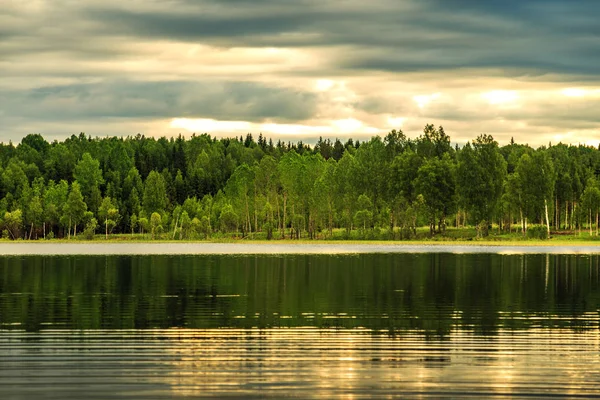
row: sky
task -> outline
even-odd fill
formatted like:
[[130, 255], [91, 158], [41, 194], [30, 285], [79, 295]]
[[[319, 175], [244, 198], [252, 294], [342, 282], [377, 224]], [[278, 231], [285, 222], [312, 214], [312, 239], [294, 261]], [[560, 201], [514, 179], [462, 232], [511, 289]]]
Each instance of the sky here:
[[600, 89], [600, 1], [589, 0], [195, 0], [0, 0], [0, 141], [18, 141], [28, 133], [42, 133], [49, 141], [84, 132], [93, 136], [131, 135], [168, 136], [206, 133], [218, 137], [261, 133], [274, 139], [313, 142], [319, 137], [364, 139], [400, 128], [410, 138], [418, 137], [426, 123], [442, 125], [455, 143], [462, 144], [483, 133], [490, 134], [502, 145], [514, 140], [536, 146], [559, 142], [597, 145], [600, 141]]

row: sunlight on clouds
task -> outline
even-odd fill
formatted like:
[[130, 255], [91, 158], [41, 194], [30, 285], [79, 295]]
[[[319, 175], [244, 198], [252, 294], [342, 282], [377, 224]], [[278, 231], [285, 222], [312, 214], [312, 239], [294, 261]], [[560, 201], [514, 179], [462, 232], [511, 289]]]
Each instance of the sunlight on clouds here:
[[567, 88], [562, 90], [562, 94], [568, 97], [581, 97], [585, 96], [587, 92], [585, 89], [577, 88]]
[[130, 74], [142, 74], [150, 79], [170, 79], [203, 78], [209, 76], [219, 79], [237, 79], [251, 81], [270, 80], [282, 71], [293, 71], [297, 69], [305, 69], [319, 65], [320, 61], [310, 51], [303, 49], [263, 47], [239, 47], [223, 48], [202, 44], [196, 44], [180, 43], [168, 41], [149, 41], [137, 43], [134, 49], [121, 49], [124, 53], [128, 52], [138, 56], [124, 59], [119, 64], [94, 61], [93, 65], [108, 71], [126, 72]]
[[553, 143], [558, 143], [560, 142], [568, 144], [581, 144], [595, 147], [599, 145], [599, 140], [598, 131], [593, 129], [582, 129], [565, 132], [559, 132], [552, 135], [548, 135], [548, 140], [552, 140]]
[[198, 119], [176, 118], [171, 121], [170, 126], [172, 128], [180, 128], [192, 132], [198, 132], [207, 133], [217, 131], [234, 131], [247, 130], [251, 128], [251, 123], [244, 121], [220, 121], [212, 119]]
[[257, 127], [258, 131], [275, 134], [294, 135], [312, 135], [316, 137], [320, 135], [330, 135], [367, 134], [380, 134], [382, 130], [366, 125], [361, 121], [350, 118], [349, 119], [337, 120], [329, 122], [328, 125], [322, 124], [317, 125], [295, 124], [280, 124], [274, 123], [262, 124]]
[[315, 86], [318, 91], [326, 91], [330, 89], [335, 85], [334, 81], [327, 79], [320, 79], [316, 82]]
[[490, 104], [495, 105], [508, 104], [516, 102], [519, 98], [519, 94], [515, 91], [505, 90], [494, 90], [481, 94], [481, 97], [489, 102]]
[[259, 131], [268, 133], [277, 134], [291, 135], [322, 134], [332, 133], [331, 127], [321, 126], [312, 126], [296, 124], [285, 124], [269, 123], [267, 124], [260, 124]]
[[437, 99], [441, 96], [441, 93], [432, 93], [434, 94], [426, 95], [421, 95], [413, 96], [413, 99], [419, 108], [423, 108], [429, 104], [431, 102]]
[[407, 118], [401, 117], [395, 117], [389, 116], [387, 119], [387, 126], [389, 127], [393, 127], [397, 128], [402, 126], [404, 123], [406, 119]]
[[253, 123], [244, 121], [222, 121], [210, 119], [199, 119], [175, 118], [169, 124], [170, 129], [183, 129], [189, 132], [234, 135], [251, 132], [259, 132], [277, 135], [305, 135], [317, 137], [323, 135], [332, 135], [365, 134], [372, 135], [381, 134], [383, 130], [366, 124], [359, 120], [352, 118], [329, 121], [323, 121], [314, 125], [306, 124]]
[[[65, 132], [127, 135], [135, 132], [156, 135], [184, 132], [205, 132], [221, 136], [266, 132], [271, 136], [327, 137], [378, 134], [401, 127], [409, 138], [418, 138], [426, 124], [443, 125], [454, 140], [465, 142], [486, 131], [504, 144], [514, 137], [536, 146], [560, 139], [572, 143], [600, 137], [600, 82], [594, 66], [593, 40], [583, 48], [574, 49], [568, 40], [549, 41], [545, 34], [516, 43], [499, 46], [489, 24], [498, 29], [514, 28], [513, 21], [495, 17], [485, 20], [483, 32], [459, 29], [454, 23], [471, 14], [456, 15], [438, 31], [410, 25], [430, 6], [417, 1], [344, 2], [343, 6], [326, 3], [313, 4], [318, 10], [308, 10], [303, 2], [264, 3], [238, 2], [235, 7], [189, 1], [103, 0], [101, 13], [89, 4], [95, 1], [54, 0], [0, 0], [0, 60], [0, 101], [0, 124], [12, 141], [32, 132], [58, 136]], [[474, 44], [437, 51], [437, 44], [454, 43]], [[547, 59], [551, 46], [558, 46], [552, 54], [563, 62], [550, 64]], [[388, 18], [392, 2], [395, 15], [406, 13], [404, 19]], [[443, 12], [430, 16], [448, 22]], [[362, 23], [365, 36], [356, 31], [357, 22]], [[71, 22], [68, 27], [59, 25], [67, 16]], [[595, 22], [573, 18], [574, 24]], [[527, 28], [517, 34], [536, 34]], [[231, 30], [224, 25], [239, 21]], [[398, 29], [407, 31], [407, 35], [396, 35]]]
[[554, 142], [561, 143], [559, 142], [566, 143], [571, 143], [573, 140], [574, 136], [574, 132], [570, 131], [569, 132], [556, 134], [553, 137]]
[[346, 119], [336, 120], [332, 122], [333, 126], [337, 128], [340, 132], [349, 133], [354, 132], [359, 130], [363, 127], [363, 123], [361, 121], [351, 118]]
[[600, 96], [600, 89], [590, 90], [592, 89], [574, 88], [566, 88], [561, 91], [561, 92], [564, 96], [571, 97], [579, 98], [586, 97], [594, 96], [595, 97]]

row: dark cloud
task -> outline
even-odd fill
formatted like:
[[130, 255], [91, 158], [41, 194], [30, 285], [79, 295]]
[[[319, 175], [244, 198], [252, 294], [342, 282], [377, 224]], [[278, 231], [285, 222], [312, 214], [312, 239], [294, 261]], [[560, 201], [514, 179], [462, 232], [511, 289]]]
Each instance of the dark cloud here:
[[308, 1], [289, 2], [255, 1], [238, 1], [220, 7], [210, 2], [179, 2], [168, 10], [134, 10], [111, 7], [99, 7], [84, 11], [85, 17], [95, 21], [98, 35], [115, 34], [154, 39], [159, 38], [212, 44], [225, 47], [250, 46], [303, 46], [344, 47], [339, 68], [395, 71], [399, 72], [466, 68], [477, 70], [492, 68], [505, 69], [508, 74], [527, 75], [529, 70], [573, 74], [595, 74], [600, 52], [596, 51], [600, 28], [593, 16], [600, 14], [600, 4], [584, 0], [576, 1], [455, 1], [435, 0], [400, 2], [380, 1], [371, 2], [345, 1], [335, 5]]
[[595, 16], [600, 15], [600, 3], [586, 0], [497, 0], [483, 1], [455, 0], [365, 1], [349, 0], [332, 3], [308, 0], [282, 1], [267, 0], [201, 1], [129, 2], [124, 3], [93, 1], [74, 3], [57, 0], [47, 3], [43, 13], [22, 13], [9, 19], [12, 23], [8, 27], [0, 28], [0, 36], [7, 38], [18, 35], [37, 39], [11, 49], [1, 48], [6, 58], [10, 51], [53, 52], [68, 52], [86, 57], [115, 57], [122, 56], [120, 44], [125, 36], [137, 40], [166, 40], [215, 45], [227, 48], [245, 46], [297, 47], [302, 46], [337, 48], [338, 64], [331, 69], [378, 70], [399, 72], [448, 70], [467, 68], [474, 74], [494, 67], [516, 76], [559, 74], [596, 75], [600, 54], [597, 50], [600, 28]]
[[150, 119], [184, 117], [189, 118], [210, 118], [224, 120], [262, 121], [269, 119], [280, 121], [293, 121], [309, 118], [315, 113], [315, 95], [277, 87], [270, 87], [248, 82], [151, 82], [111, 81], [102, 83], [49, 86], [23, 91], [10, 91], [0, 92], [0, 108], [8, 115], [36, 120], [84, 120], [110, 118], [145, 118]]
[[[326, 97], [286, 88], [287, 80], [299, 77], [395, 76], [427, 86], [436, 81], [436, 91], [450, 90], [450, 77], [468, 77], [464, 91], [485, 86], [477, 77], [548, 83], [568, 82], [599, 86], [600, 40], [600, 2], [589, 0], [347, 0], [328, 2], [313, 0], [85, 0], [42, 0], [27, 2], [12, 0], [0, 8], [0, 126], [28, 121], [51, 122], [114, 119], [147, 120], [184, 117], [298, 123], [317, 116]], [[528, 104], [523, 109], [499, 110], [493, 106], [474, 109], [472, 104], [444, 103], [418, 110], [412, 99], [415, 84], [405, 93], [361, 93], [344, 105], [375, 116], [386, 113], [413, 118], [436, 118], [464, 124], [503, 119], [557, 128], [595, 129], [600, 122], [595, 115], [596, 101], [562, 100]], [[176, 50], [182, 52], [196, 44], [212, 46], [222, 50], [247, 47], [297, 47], [316, 59], [314, 63], [299, 63], [302, 67], [289, 67], [278, 60], [256, 76], [241, 76], [245, 60], [208, 71], [218, 78], [193, 73], [197, 57], [169, 53], [168, 43], [186, 43]], [[172, 73], [165, 69], [179, 61], [187, 68]], [[217, 51], [207, 63], [216, 62]], [[257, 56], [256, 63], [267, 62]], [[227, 73], [235, 74], [227, 81]]]
[[478, 104], [468, 105], [464, 102], [445, 103], [441, 104], [432, 103], [423, 110], [422, 117], [433, 120], [447, 120], [472, 124], [484, 127], [491, 121], [506, 121], [515, 126], [520, 122], [525, 121], [529, 127], [543, 127], [551, 130], [597, 129], [600, 125], [600, 115], [596, 112], [600, 106], [600, 98], [584, 98], [575, 100], [564, 97], [561, 99], [528, 101], [524, 100], [522, 105], [518, 106], [500, 107], [493, 105]]
[[[200, 12], [191, 15], [187, 13], [165, 13], [137, 12], [109, 9], [92, 11], [89, 15], [98, 21], [107, 21], [105, 28], [110, 29], [114, 32], [145, 37], [174, 39], [179, 40], [206, 40], [211, 41], [221, 38], [242, 38], [263, 35], [278, 34], [302, 30], [305, 19], [308, 14], [304, 12], [299, 15], [230, 16], [220, 15], [214, 16], [206, 15]], [[231, 41], [230, 46], [235, 46], [235, 42]], [[243, 38], [241, 42], [247, 42]]]
[[353, 105], [355, 108], [366, 112], [375, 114], [394, 113], [400, 115], [408, 108], [404, 105], [411, 102], [411, 98], [405, 98], [403, 102], [399, 102], [394, 99], [386, 98], [382, 96], [370, 96], [362, 99], [354, 104]]

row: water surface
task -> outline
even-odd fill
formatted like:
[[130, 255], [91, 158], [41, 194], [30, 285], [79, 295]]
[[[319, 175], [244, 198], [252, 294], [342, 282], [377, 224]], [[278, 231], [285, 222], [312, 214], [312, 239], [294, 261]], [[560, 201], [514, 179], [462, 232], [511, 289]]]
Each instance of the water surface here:
[[0, 258], [0, 398], [151, 398], [181, 396], [298, 397], [463, 397], [467, 396], [592, 397], [600, 394], [600, 279], [598, 255], [413, 254], [393, 254], [225, 256], [102, 256], [6, 257]]

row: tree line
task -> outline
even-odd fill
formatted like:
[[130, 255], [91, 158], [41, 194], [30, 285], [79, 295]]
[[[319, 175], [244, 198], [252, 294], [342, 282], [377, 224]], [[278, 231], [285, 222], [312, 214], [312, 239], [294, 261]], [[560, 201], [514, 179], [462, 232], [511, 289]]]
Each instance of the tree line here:
[[0, 144], [0, 217], [3, 237], [13, 239], [32, 239], [76, 236], [83, 233], [88, 239], [99, 233], [143, 234], [170, 239], [197, 239], [220, 235], [246, 236], [259, 234], [268, 239], [354, 237], [406, 239], [416, 236], [418, 227], [428, 226], [430, 235], [443, 234], [447, 226], [475, 226], [478, 236], [487, 236], [492, 225], [505, 232], [533, 232], [545, 238], [553, 231], [571, 231], [589, 229], [590, 235], [598, 233], [600, 204], [600, 149], [592, 146], [557, 144], [535, 148], [512, 141], [501, 148], [491, 135], [481, 135], [463, 146], [452, 146], [450, 138], [441, 126], [426, 125], [420, 137], [409, 139], [401, 130], [393, 130], [384, 137], [376, 136], [367, 141], [320, 140], [314, 145], [268, 140], [261, 135], [218, 139], [205, 134], [174, 138], [138, 136], [95, 138], [82, 134], [50, 143], [38, 134], [26, 135], [19, 144]]

